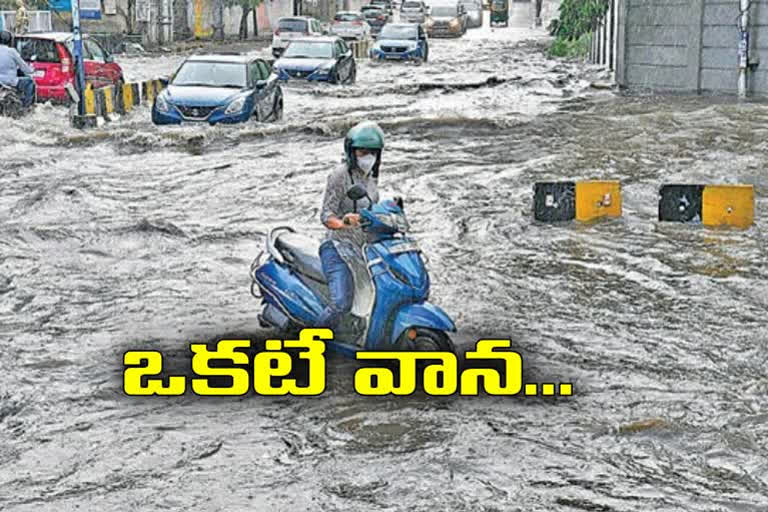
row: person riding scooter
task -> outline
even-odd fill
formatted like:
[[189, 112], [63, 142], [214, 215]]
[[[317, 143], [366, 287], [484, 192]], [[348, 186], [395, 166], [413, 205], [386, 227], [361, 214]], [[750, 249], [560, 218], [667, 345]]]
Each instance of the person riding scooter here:
[[[25, 108], [31, 106], [35, 100], [36, 87], [32, 76], [34, 71], [21, 57], [17, 50], [11, 46], [13, 41], [13, 37], [11, 33], [3, 30], [0, 34], [0, 84], [16, 88], [22, 96], [22, 103]], [[20, 71], [26, 76], [21, 77], [17, 76]]]
[[[384, 142], [384, 133], [375, 122], [366, 121], [358, 124], [349, 130], [344, 141], [345, 163], [333, 171], [328, 178], [320, 216], [327, 231], [319, 250], [323, 271], [329, 287], [331, 298], [318, 320], [319, 327], [336, 328], [343, 316], [351, 311], [354, 297], [354, 280], [351, 266], [354, 260], [362, 259], [362, 248], [367, 239], [365, 234], [360, 227], [360, 209], [370, 207], [379, 200], [378, 187], [379, 170]], [[354, 201], [347, 196], [347, 191], [355, 184], [362, 184], [368, 192], [368, 199]]]

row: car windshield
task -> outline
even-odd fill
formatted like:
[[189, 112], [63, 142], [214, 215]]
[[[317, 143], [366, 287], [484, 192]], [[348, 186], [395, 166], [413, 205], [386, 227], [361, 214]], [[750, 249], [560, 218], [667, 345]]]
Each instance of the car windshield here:
[[361, 21], [361, 16], [355, 13], [340, 13], [335, 16], [335, 21], [346, 22]]
[[301, 41], [293, 41], [288, 46], [284, 52], [282, 57], [291, 58], [333, 58], [333, 48], [331, 43], [323, 42]]
[[493, 6], [499, 8], [504, 8], [506, 4], [506, 0], [493, 0]]
[[464, 5], [467, 10], [476, 10], [481, 8], [479, 4], [478, 4], [473, 0], [465, 0], [460, 2], [460, 5]]
[[384, 8], [388, 7], [389, 4], [390, 3], [385, 0], [373, 0], [372, 2], [371, 0], [371, 5], [378, 6], [380, 6]]
[[375, 7], [368, 7], [362, 9], [363, 15], [367, 17], [375, 17], [381, 14], [383, 14], [383, 10], [381, 8]]
[[300, 19], [282, 19], [279, 21], [278, 28], [279, 30], [285, 32], [308, 32], [307, 27], [307, 21]]
[[407, 26], [387, 25], [382, 30], [380, 34], [380, 39], [417, 39], [417, 33], [416, 26]]
[[242, 88], [247, 86], [246, 67], [245, 63], [225, 62], [193, 61], [187, 61], [180, 68], [172, 79], [171, 84], [177, 86], [231, 87]]
[[431, 15], [434, 17], [457, 17], [457, 8], [454, 6], [436, 6], [431, 9]]
[[421, 8], [421, 3], [417, 2], [405, 2], [403, 5], [403, 9], [417, 9]]

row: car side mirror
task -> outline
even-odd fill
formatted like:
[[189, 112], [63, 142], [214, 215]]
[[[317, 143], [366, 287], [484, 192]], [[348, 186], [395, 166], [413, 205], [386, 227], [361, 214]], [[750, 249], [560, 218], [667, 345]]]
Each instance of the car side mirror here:
[[35, 62], [37, 59], [37, 55], [32, 55], [29, 60], [33, 62]]
[[170, 78], [168, 77], [160, 77], [158, 80], [160, 81], [164, 88], [166, 88], [168, 85], [170, 81]]
[[112, 55], [108, 53], [105, 53], [105, 55], [104, 59], [106, 63], [110, 63], [114, 62], [114, 59]]
[[266, 80], [259, 80], [255, 82], [255, 87], [258, 89], [264, 88], [267, 84], [268, 81]]
[[365, 187], [361, 184], [355, 184], [347, 190], [347, 197], [352, 200], [355, 201], [368, 197], [367, 191]]

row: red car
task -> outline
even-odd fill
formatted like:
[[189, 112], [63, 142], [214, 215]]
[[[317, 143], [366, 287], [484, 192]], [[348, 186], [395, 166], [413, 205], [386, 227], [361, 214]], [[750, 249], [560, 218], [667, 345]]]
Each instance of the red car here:
[[[37, 101], [50, 100], [68, 102], [69, 96], [65, 87], [69, 83], [76, 84], [73, 54], [73, 35], [69, 33], [35, 33], [15, 36], [15, 46], [24, 60], [35, 70], [34, 77], [37, 88]], [[86, 83], [91, 83], [94, 88], [112, 85], [118, 86], [124, 81], [121, 67], [115, 62], [110, 54], [103, 49], [99, 43], [83, 34], [84, 71]]]

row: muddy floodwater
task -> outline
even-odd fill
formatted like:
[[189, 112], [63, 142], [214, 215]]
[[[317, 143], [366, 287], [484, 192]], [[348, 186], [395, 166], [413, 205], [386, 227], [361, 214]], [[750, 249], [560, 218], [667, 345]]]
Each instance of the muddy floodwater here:
[[[422, 66], [358, 64], [358, 82], [352, 86], [285, 86], [285, 120], [267, 125], [154, 127], [147, 106], [120, 120], [83, 133], [68, 128], [65, 108], [39, 104], [29, 118], [3, 123], [0, 136], [0, 509], [16, 511], [64, 510], [617, 511], [765, 511], [768, 507], [768, 103], [727, 98], [628, 96], [589, 86], [607, 80], [602, 71], [579, 63], [547, 59], [542, 33], [485, 27], [455, 41], [431, 40], [430, 62]], [[403, 195], [413, 232], [429, 259], [431, 300], [446, 310], [459, 326], [454, 342], [465, 350], [480, 338], [508, 338], [523, 358], [527, 382], [573, 382], [572, 398], [365, 398], [353, 392], [354, 362], [333, 355], [328, 361], [328, 391], [320, 397], [130, 398], [122, 392], [122, 355], [127, 349], [154, 348], [183, 365], [190, 343], [227, 338], [264, 339], [256, 319], [258, 302], [250, 295], [248, 269], [270, 227], [286, 224], [318, 238], [322, 232], [318, 214], [327, 172], [340, 161], [345, 131], [364, 118], [376, 120], [387, 134], [380, 186], [383, 195]], [[756, 223], [744, 231], [657, 222], [658, 190], [663, 183], [754, 183]], [[544, 224], [532, 220], [533, 183], [541, 180], [620, 179], [623, 193], [623, 217], [589, 224]], [[122, 58], [129, 81], [167, 74], [184, 56]]]

